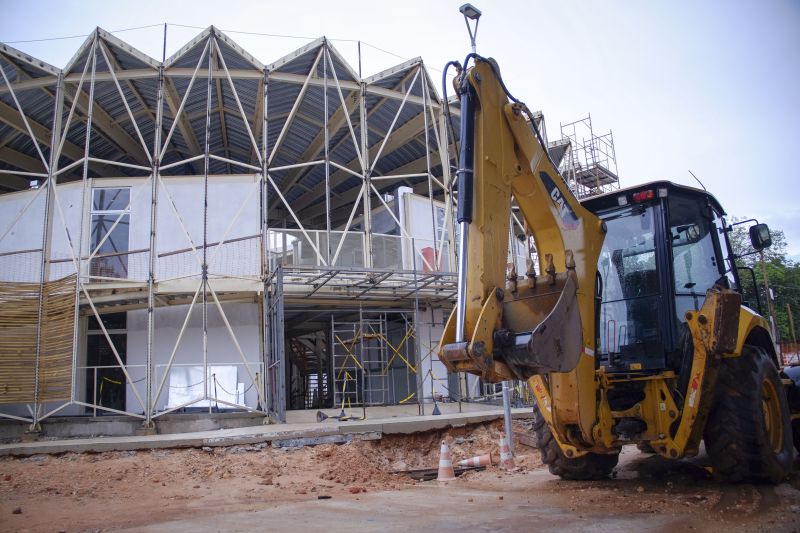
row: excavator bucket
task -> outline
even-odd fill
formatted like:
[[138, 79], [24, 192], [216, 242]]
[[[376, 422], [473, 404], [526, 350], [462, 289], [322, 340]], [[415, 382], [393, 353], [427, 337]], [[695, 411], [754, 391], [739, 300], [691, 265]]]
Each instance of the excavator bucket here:
[[[488, 381], [497, 381], [505, 379], [519, 379], [526, 380], [532, 376], [552, 372], [569, 372], [576, 367], [582, 351], [582, 328], [577, 297], [577, 285], [574, 275], [568, 273], [555, 276], [545, 276], [524, 280], [505, 298], [501, 305], [486, 305], [481, 315], [472, 338], [483, 339], [476, 342], [446, 343], [440, 353], [441, 361], [453, 372], [460, 371], [480, 375]], [[490, 328], [491, 336], [487, 340], [487, 327], [499, 319], [501, 324], [500, 328]], [[453, 314], [445, 331], [445, 339], [454, 318]], [[530, 324], [537, 324], [532, 330], [528, 330]]]
[[582, 349], [582, 327], [576, 294], [577, 286], [573, 276], [566, 276], [566, 281], [555, 304], [549, 311], [544, 319], [529, 333], [514, 335], [514, 347], [501, 347], [502, 358], [518, 379], [526, 380], [533, 375], [551, 372], [568, 372], [576, 368]]

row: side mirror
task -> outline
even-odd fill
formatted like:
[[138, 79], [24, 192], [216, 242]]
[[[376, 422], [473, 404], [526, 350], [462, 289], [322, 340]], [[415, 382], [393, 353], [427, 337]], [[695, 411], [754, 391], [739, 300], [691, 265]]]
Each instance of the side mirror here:
[[749, 228], [749, 235], [752, 246], [756, 251], [760, 251], [771, 246], [771, 237], [768, 225], [759, 223], [754, 225]]

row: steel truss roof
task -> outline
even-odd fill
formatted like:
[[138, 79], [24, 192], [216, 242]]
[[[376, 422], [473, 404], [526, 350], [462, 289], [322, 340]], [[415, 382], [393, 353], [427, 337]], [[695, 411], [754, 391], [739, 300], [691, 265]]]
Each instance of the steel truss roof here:
[[[322, 37], [271, 63], [263, 64], [213, 25], [203, 31], [162, 64], [99, 27], [83, 43], [62, 70], [0, 42], [0, 193], [30, 188], [31, 180], [45, 181], [53, 172], [61, 183], [82, 178], [84, 162], [88, 178], [149, 176], [158, 158], [161, 175], [203, 175], [207, 143], [209, 174], [219, 175], [261, 171], [265, 153], [268, 172], [292, 209], [308, 226], [323, 225], [326, 212], [326, 167], [330, 194], [330, 215], [335, 224], [345, 221], [365, 177], [400, 176], [373, 182], [381, 194], [406, 184], [427, 195], [430, 172], [442, 184], [445, 133], [440, 120], [441, 98], [420, 57], [362, 79], [328, 40]], [[277, 220], [288, 218], [286, 205], [274, 205], [269, 216]], [[162, 128], [158, 134], [159, 93], [163, 86]], [[157, 159], [156, 139], [160, 136], [163, 147]], [[444, 189], [438, 186], [432, 195], [444, 196]]]

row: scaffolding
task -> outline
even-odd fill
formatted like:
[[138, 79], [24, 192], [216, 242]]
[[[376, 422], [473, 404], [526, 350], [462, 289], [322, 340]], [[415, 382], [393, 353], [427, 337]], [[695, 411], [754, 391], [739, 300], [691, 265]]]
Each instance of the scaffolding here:
[[374, 313], [360, 310], [358, 322], [347, 322], [333, 319], [331, 323], [333, 344], [332, 357], [332, 371], [334, 378], [334, 406], [374, 406], [407, 403], [418, 396], [416, 356], [414, 347], [416, 331], [413, 324], [413, 313], [393, 312]]
[[560, 125], [561, 139], [550, 143], [548, 147], [551, 154], [558, 154], [554, 159], [559, 163], [559, 170], [574, 194], [580, 199], [615, 190], [620, 188], [613, 135], [611, 130], [601, 135], [596, 134], [593, 128], [591, 114], [576, 121]]
[[[284, 423], [287, 409], [419, 403], [482, 398], [479, 382], [447, 374], [437, 357], [437, 341], [456, 294], [453, 161], [455, 140], [449, 136], [442, 100], [420, 57], [366, 78], [357, 73], [326, 38], [321, 38], [270, 64], [263, 64], [213, 25], [168, 57], [155, 60], [98, 27], [62, 70], [0, 43], [0, 416], [27, 422], [34, 429], [51, 415], [122, 415], [139, 419], [146, 428], [170, 412], [245, 410]], [[526, 272], [531, 252], [512, 238], [508, 261], [519, 273]], [[422, 210], [410, 212], [404, 194], [425, 203]], [[526, 231], [518, 216], [512, 215], [512, 234]], [[438, 312], [421, 333], [422, 315]], [[413, 224], [427, 228], [427, 235], [412, 231]], [[459, 120], [457, 102], [450, 111]]]

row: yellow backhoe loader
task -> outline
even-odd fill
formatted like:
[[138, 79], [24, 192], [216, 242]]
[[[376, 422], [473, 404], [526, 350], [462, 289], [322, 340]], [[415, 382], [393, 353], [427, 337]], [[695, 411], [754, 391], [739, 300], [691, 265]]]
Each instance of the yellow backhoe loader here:
[[[768, 321], [742, 301], [739, 276], [728, 238], [730, 229], [718, 200], [705, 191], [662, 181], [611, 192], [578, 202], [559, 173], [527, 107], [508, 93], [496, 62], [472, 53], [460, 64], [454, 85], [460, 99], [460, 147], [457, 177], [459, 259], [457, 304], [445, 327], [438, 354], [450, 371], [474, 373], [487, 382], [516, 379], [528, 381], [536, 399], [534, 427], [542, 457], [552, 473], [568, 479], [595, 479], [611, 474], [623, 445], [640, 444], [669, 459], [695, 456], [703, 440], [716, 477], [729, 481], [780, 482], [789, 472], [793, 454], [788, 391], [800, 377], [781, 371]], [[536, 245], [524, 273], [507, 263], [512, 210], [526, 228], [520, 241]], [[759, 251], [770, 244], [767, 225], [751, 226], [751, 242]]]

